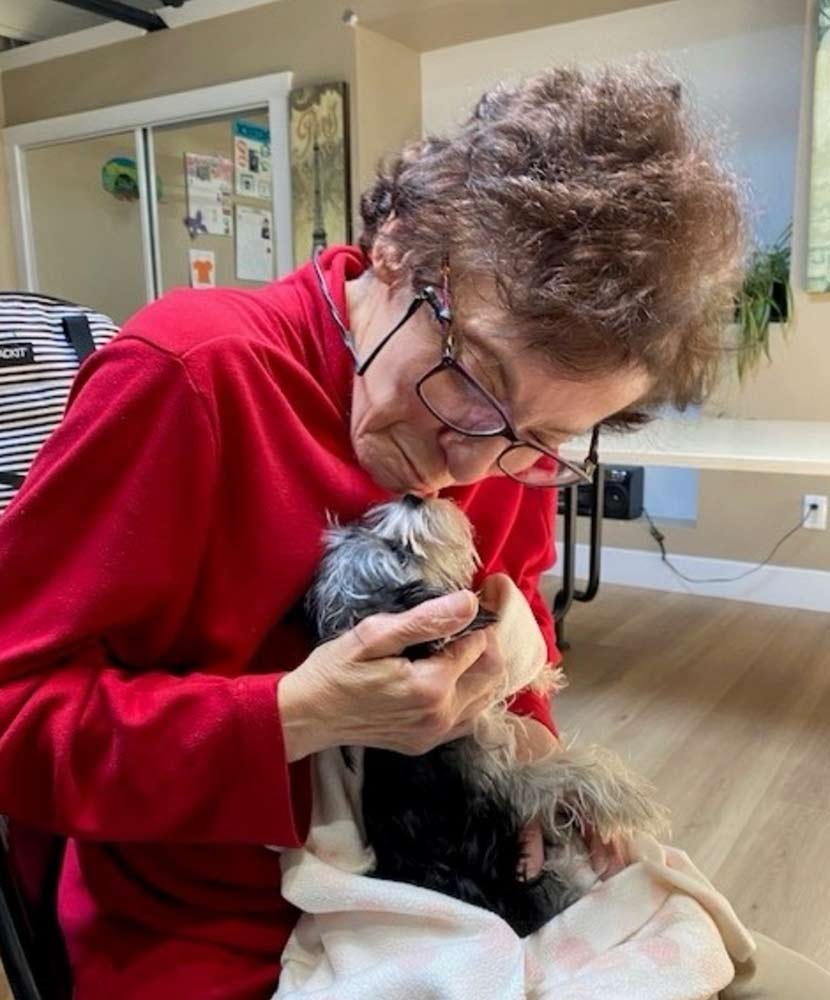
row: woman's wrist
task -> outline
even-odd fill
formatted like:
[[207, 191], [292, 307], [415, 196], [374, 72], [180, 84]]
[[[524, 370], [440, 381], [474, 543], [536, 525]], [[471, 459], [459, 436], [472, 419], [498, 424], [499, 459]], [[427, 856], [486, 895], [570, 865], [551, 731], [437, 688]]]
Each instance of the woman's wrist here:
[[330, 726], [327, 726], [316, 709], [314, 699], [310, 697], [304, 679], [288, 672], [280, 678], [277, 687], [277, 700], [286, 758], [291, 763], [336, 744], [337, 739]]

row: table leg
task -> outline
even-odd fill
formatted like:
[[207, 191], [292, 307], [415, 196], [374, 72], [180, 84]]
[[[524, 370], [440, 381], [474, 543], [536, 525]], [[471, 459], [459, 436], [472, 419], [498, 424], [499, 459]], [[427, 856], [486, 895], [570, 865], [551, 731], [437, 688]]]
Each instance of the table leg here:
[[600, 582], [603, 519], [604, 515], [604, 487], [605, 475], [603, 465], [598, 465], [594, 473], [591, 492], [591, 509], [589, 563], [589, 577], [587, 586], [584, 591], [578, 590], [574, 591], [574, 600], [587, 603], [594, 599], [598, 591]]
[[565, 619], [574, 600], [586, 603], [594, 599], [599, 590], [601, 565], [602, 527], [604, 511], [604, 485], [605, 475], [603, 465], [598, 465], [594, 473], [591, 488], [591, 510], [588, 583], [584, 590], [577, 589], [575, 581], [575, 557], [577, 526], [577, 486], [566, 488], [564, 494], [562, 560], [562, 586], [554, 598], [553, 611], [558, 649], [564, 651], [570, 648], [564, 633]]
[[564, 637], [564, 627], [565, 617], [572, 604], [575, 593], [575, 555], [577, 516], [577, 486], [564, 488], [563, 495], [564, 500], [563, 521], [563, 541], [561, 549], [562, 567], [562, 586], [555, 596], [552, 610], [555, 624], [557, 645], [560, 650], [565, 651], [569, 645]]

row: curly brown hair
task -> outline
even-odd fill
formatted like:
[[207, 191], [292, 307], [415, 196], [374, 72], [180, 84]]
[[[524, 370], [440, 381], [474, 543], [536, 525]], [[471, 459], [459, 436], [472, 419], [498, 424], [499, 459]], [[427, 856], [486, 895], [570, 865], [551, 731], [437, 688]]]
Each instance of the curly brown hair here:
[[652, 64], [631, 67], [605, 67], [593, 74], [577, 68], [557, 68], [539, 73], [514, 87], [499, 86], [483, 95], [472, 115], [452, 137], [431, 137], [411, 143], [382, 167], [361, 200], [363, 250], [368, 254], [377, 240], [388, 241], [413, 288], [435, 281], [447, 253], [454, 273], [485, 275], [495, 280], [501, 300], [528, 346], [540, 350], [558, 370], [580, 378], [633, 366], [646, 368], [654, 387], [640, 407], [610, 422], [636, 423], [665, 402], [682, 408], [705, 397], [716, 377], [725, 327], [732, 314], [747, 243], [742, 185], [720, 159], [714, 138], [701, 128], [682, 96], [679, 82]]

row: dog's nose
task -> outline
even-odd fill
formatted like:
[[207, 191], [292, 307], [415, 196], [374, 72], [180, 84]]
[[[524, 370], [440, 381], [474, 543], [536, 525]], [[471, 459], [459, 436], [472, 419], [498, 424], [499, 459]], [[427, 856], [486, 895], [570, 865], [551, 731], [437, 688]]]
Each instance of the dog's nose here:
[[406, 494], [403, 498], [404, 505], [415, 510], [424, 503], [424, 499], [413, 494]]

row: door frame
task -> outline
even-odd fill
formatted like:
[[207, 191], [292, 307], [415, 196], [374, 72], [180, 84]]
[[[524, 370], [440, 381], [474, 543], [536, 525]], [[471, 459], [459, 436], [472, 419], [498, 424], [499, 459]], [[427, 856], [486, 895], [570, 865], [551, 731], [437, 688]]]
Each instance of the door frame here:
[[154, 253], [155, 236], [158, 232], [154, 172], [147, 170], [145, 142], [152, 151], [152, 128], [247, 111], [255, 107], [267, 107], [271, 140], [272, 186], [272, 211], [274, 223], [276, 276], [282, 276], [294, 267], [288, 100], [294, 74], [287, 71], [142, 100], [9, 127], [2, 130], [6, 151], [14, 236], [19, 271], [25, 290], [36, 292], [39, 288], [25, 156], [29, 149], [130, 131], [134, 132], [141, 206], [142, 244], [148, 302], [156, 297], [161, 287], [159, 254]]

